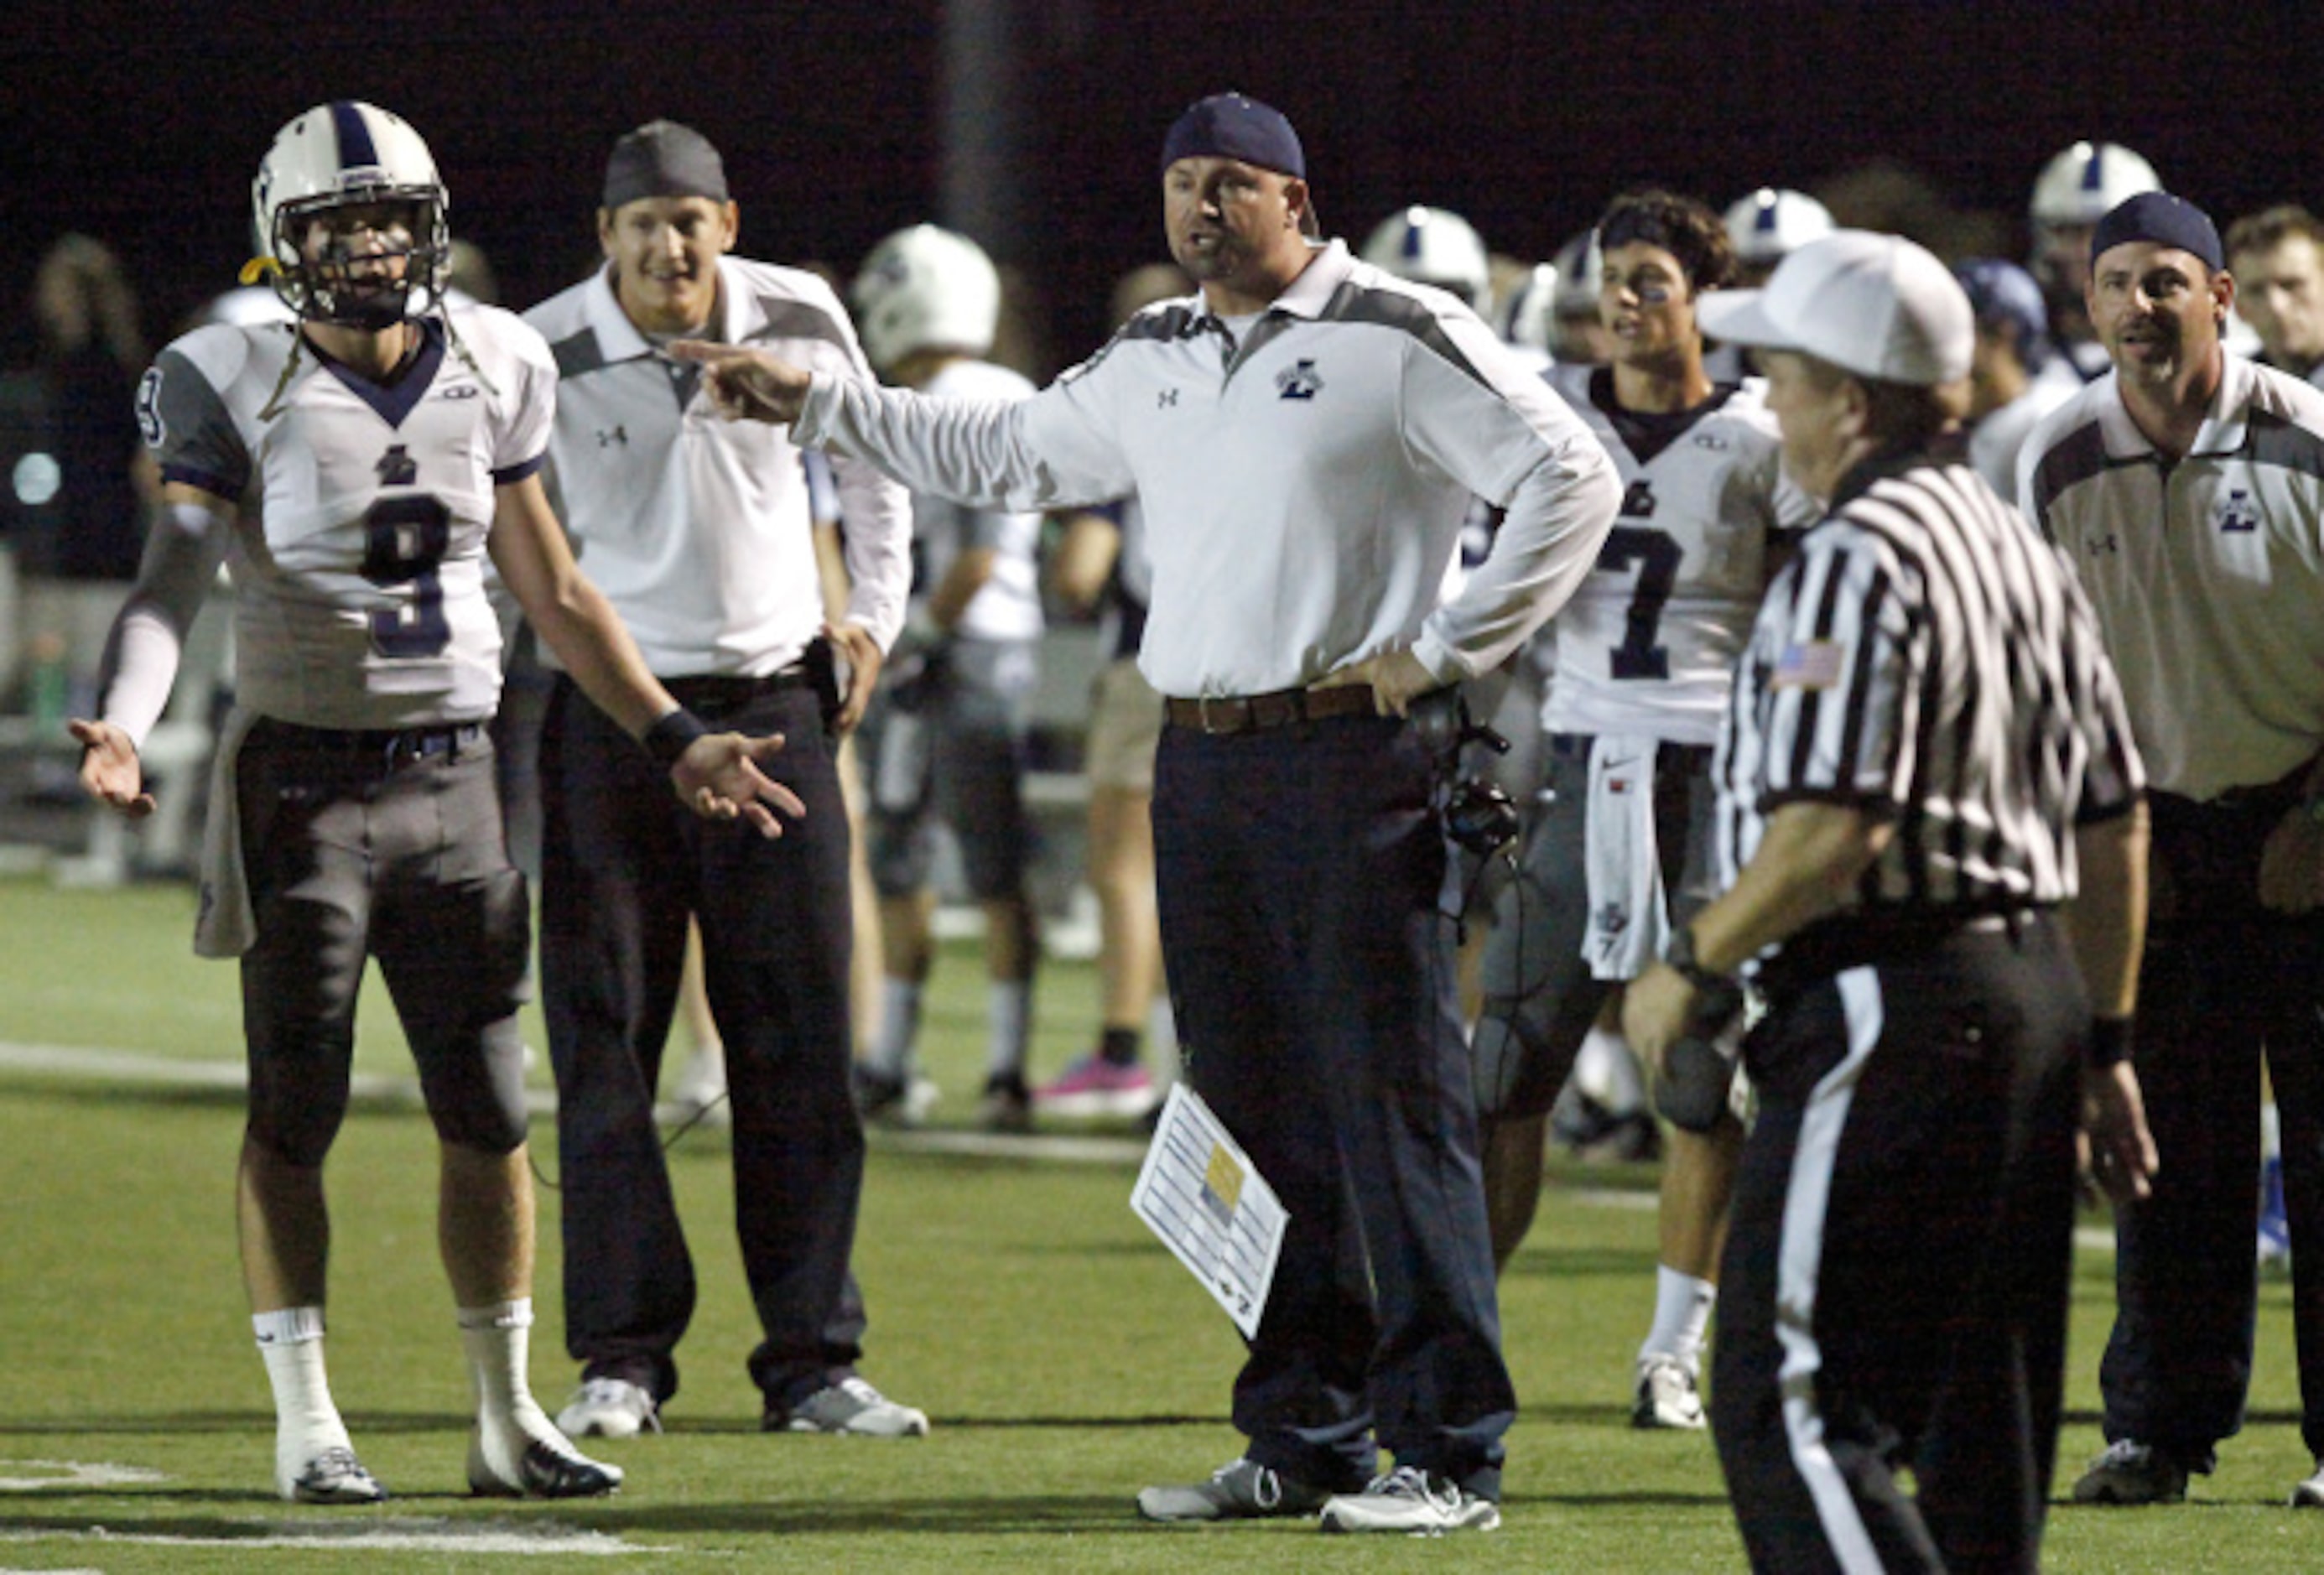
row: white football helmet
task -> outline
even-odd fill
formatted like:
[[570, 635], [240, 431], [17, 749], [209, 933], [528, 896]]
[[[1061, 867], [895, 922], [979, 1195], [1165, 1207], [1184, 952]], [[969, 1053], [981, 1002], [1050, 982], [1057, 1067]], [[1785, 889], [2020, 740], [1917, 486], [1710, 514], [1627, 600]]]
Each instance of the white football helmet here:
[[[424, 139], [402, 118], [366, 103], [340, 100], [308, 110], [280, 130], [252, 185], [256, 258], [244, 272], [246, 282], [265, 272], [281, 299], [301, 318], [376, 329], [440, 305], [449, 262], [448, 197]], [[309, 262], [300, 246], [309, 221], [336, 207], [385, 202], [410, 205], [410, 242], [402, 279], [350, 278], [344, 256]]]
[[1738, 263], [1746, 267], [1774, 264], [1799, 247], [1831, 234], [1835, 226], [1831, 215], [1820, 201], [1798, 190], [1764, 187], [1731, 204], [1722, 217]]
[[1602, 277], [1602, 258], [1594, 227], [1568, 240], [1556, 253], [1552, 264], [1557, 276], [1553, 299], [1553, 313], [1559, 318], [1587, 316], [1595, 320]]
[[866, 355], [875, 368], [885, 372], [918, 350], [940, 349], [982, 356], [991, 349], [999, 316], [1000, 281], [987, 253], [972, 239], [933, 225], [920, 224], [888, 235], [869, 253], [849, 292]]
[[2029, 215], [2035, 226], [2094, 226], [2105, 214], [2134, 195], [2162, 189], [2155, 169], [2141, 155], [2116, 143], [2082, 141], [2059, 152], [2043, 166], [2033, 189]]
[[1416, 204], [1381, 222], [1364, 242], [1361, 259], [1401, 278], [1448, 290], [1473, 308], [1483, 309], [1489, 292], [1489, 265], [1486, 247], [1475, 229], [1458, 214]]
[[1502, 339], [1512, 345], [1547, 353], [1552, 346], [1553, 315], [1560, 275], [1554, 263], [1535, 263], [1496, 309], [1495, 325]]

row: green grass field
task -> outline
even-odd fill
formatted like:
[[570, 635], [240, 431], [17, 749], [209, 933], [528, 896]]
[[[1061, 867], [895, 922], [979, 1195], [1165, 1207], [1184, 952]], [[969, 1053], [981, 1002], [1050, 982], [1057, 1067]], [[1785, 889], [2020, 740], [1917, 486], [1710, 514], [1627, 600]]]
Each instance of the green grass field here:
[[[336, 1212], [333, 1384], [366, 1461], [397, 1494], [375, 1510], [297, 1509], [271, 1497], [272, 1413], [238, 1286], [229, 1211], [239, 1094], [158, 1080], [99, 1051], [231, 1066], [240, 1059], [235, 971], [189, 956], [190, 897], [173, 887], [97, 895], [0, 883], [0, 1153], [6, 1223], [0, 1268], [0, 1570], [379, 1570], [517, 1568], [605, 1556], [618, 1568], [1060, 1570], [1394, 1569], [1667, 1570], [1735, 1569], [1741, 1560], [1709, 1441], [1627, 1427], [1628, 1363], [1650, 1308], [1654, 1230], [1643, 1170], [1565, 1170], [1503, 1293], [1508, 1349], [1526, 1411], [1511, 1439], [1504, 1529], [1443, 1543], [1320, 1538], [1306, 1525], [1151, 1528], [1130, 1509], [1139, 1485], [1201, 1476], [1238, 1451], [1224, 1401], [1240, 1346], [1230, 1325], [1128, 1211], [1131, 1158], [951, 1156], [877, 1139], [857, 1258], [872, 1313], [867, 1376], [936, 1419], [925, 1442], [761, 1436], [742, 1362], [754, 1339], [733, 1246], [723, 1138], [690, 1132], [671, 1156], [704, 1285], [668, 1435], [604, 1446], [632, 1475], [620, 1496], [581, 1505], [509, 1505], [467, 1499], [462, 1472], [469, 1403], [433, 1241], [431, 1133], [405, 1101], [368, 1100], [346, 1126], [328, 1173]], [[2288, 1487], [2310, 1469], [2299, 1440], [2287, 1288], [2265, 1287], [2253, 1420], [2186, 1508], [2054, 1514], [2048, 1565], [2070, 1571], [2294, 1570], [2324, 1568], [2324, 1518], [2281, 1508]], [[965, 1120], [980, 1071], [982, 990], [973, 953], [954, 948], [943, 961], [926, 1055], [945, 1093], [937, 1118]], [[2097, 1449], [2095, 1364], [2110, 1308], [2110, 1258], [2086, 1251], [2079, 1275], [2064, 1480]], [[574, 1378], [560, 1345], [555, 1193], [544, 1191], [534, 1385], [553, 1409]], [[1053, 1069], [1085, 1040], [1095, 999], [1088, 969], [1059, 965], [1044, 980], [1038, 1069]], [[358, 1070], [392, 1078], [409, 1072], [383, 998], [368, 1002]], [[22, 1045], [78, 1050], [43, 1071]], [[535, 1147], [553, 1174], [553, 1133], [540, 1121]]]

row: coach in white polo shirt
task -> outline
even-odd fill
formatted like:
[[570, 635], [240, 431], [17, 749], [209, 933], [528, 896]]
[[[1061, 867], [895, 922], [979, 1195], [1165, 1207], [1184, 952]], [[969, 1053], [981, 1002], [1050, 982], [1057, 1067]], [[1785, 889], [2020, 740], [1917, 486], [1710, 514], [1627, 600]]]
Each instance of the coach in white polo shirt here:
[[825, 630], [800, 453], [779, 431], [722, 422], [699, 391], [700, 369], [663, 351], [682, 333], [770, 345], [822, 371], [869, 376], [846, 316], [833, 292], [811, 274], [731, 257], [739, 217], [715, 148], [690, 128], [659, 120], [621, 137], [610, 156], [597, 224], [606, 267], [527, 314], [553, 347], [562, 380], [550, 451], [568, 533], [659, 677], [703, 718], [787, 738], [779, 772], [807, 809], [778, 840], [698, 833], [650, 783], [603, 713], [563, 679], [551, 701], [540, 754], [544, 819], [541, 977], [559, 1104], [567, 1349], [584, 1365], [581, 1392], [561, 1415], [569, 1432], [627, 1435], [652, 1426], [678, 1384], [673, 1351], [693, 1312], [696, 1284], [653, 1119], [654, 1087], [678, 991], [689, 916], [703, 933], [707, 997], [726, 1050], [738, 1234], [763, 1340], [749, 1359], [769, 1429], [896, 1435], [926, 1432], [922, 1414], [886, 1400], [854, 1373], [865, 1315], [849, 1268], [864, 1155], [850, 1084], [848, 827], [835, 765], [835, 737], [859, 719], [885, 649], [900, 628], [908, 581], [909, 498], [860, 461], [835, 461], [853, 593], [844, 621]]
[[[1235, 1388], [1234, 1416], [1249, 1451], [1206, 1482], [1141, 1494], [1142, 1513], [1169, 1521], [1315, 1513], [1333, 1530], [1490, 1527], [1514, 1397], [1504, 1366], [1447, 923], [1437, 911], [1447, 855], [1435, 815], [1439, 765], [1406, 711], [1419, 697], [1499, 665], [1587, 575], [1619, 503], [1612, 464], [1569, 410], [1457, 300], [1316, 244], [1302, 148], [1282, 115], [1236, 94], [1192, 106], [1165, 138], [1160, 178], [1169, 245], [1202, 292], [1144, 309], [1098, 355], [1029, 400], [1009, 406], [932, 401], [714, 345], [686, 350], [713, 363], [713, 391], [733, 412], [797, 422], [798, 440], [873, 459], [914, 487], [988, 505], [1048, 509], [1139, 493], [1149, 523], [1154, 591], [1139, 666], [1169, 701], [1154, 805], [1163, 941], [1192, 1080], [1281, 1193], [1292, 1220], [1271, 1301]], [[1492, 554], [1450, 603], [1440, 593], [1471, 493], [1508, 511]], [[1370, 1482], [1376, 1441], [1395, 1452], [1398, 1469]]]

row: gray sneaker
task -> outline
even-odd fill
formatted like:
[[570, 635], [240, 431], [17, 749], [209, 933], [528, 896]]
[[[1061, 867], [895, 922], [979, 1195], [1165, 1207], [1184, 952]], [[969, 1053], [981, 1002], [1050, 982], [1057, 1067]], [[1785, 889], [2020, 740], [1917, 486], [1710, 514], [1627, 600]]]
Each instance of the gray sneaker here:
[[1330, 1499], [1321, 1513], [1321, 1529], [1326, 1533], [1395, 1532], [1418, 1535], [1438, 1535], [1456, 1530], [1493, 1531], [1500, 1525], [1500, 1515], [1496, 1502], [1472, 1494], [1447, 1479], [1433, 1477], [1417, 1467], [1402, 1467], [1375, 1478], [1360, 1493], [1338, 1495]]
[[377, 1504], [390, 1497], [385, 1489], [361, 1463], [350, 1447], [327, 1447], [307, 1461], [295, 1478], [286, 1482], [277, 1481], [280, 1496], [289, 1501], [314, 1505]]
[[1193, 1485], [1152, 1487], [1140, 1490], [1136, 1504], [1141, 1517], [1157, 1522], [1213, 1522], [1237, 1519], [1305, 1516], [1317, 1512], [1332, 1497], [1327, 1490], [1299, 1482], [1247, 1458], [1240, 1458], [1216, 1469], [1207, 1481]]
[[860, 1377], [851, 1377], [816, 1391], [787, 1411], [770, 1407], [762, 1418], [761, 1430], [895, 1438], [927, 1436], [931, 1427], [925, 1413], [890, 1400]]
[[2114, 1441], [2076, 1483], [2071, 1496], [2076, 1503], [2098, 1505], [2175, 1504], [2185, 1500], [2188, 1471], [2172, 1458], [2157, 1449], [2126, 1439]]
[[657, 1403], [650, 1391], [636, 1383], [618, 1378], [602, 1377], [586, 1379], [577, 1392], [556, 1418], [557, 1427], [569, 1439], [595, 1436], [612, 1438], [634, 1437], [644, 1432], [661, 1432]]

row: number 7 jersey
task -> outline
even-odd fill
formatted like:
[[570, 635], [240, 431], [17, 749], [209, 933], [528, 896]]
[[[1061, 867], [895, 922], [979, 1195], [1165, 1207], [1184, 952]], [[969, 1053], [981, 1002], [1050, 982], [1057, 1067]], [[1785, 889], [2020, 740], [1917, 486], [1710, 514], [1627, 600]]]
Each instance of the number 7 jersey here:
[[139, 419], [165, 477], [232, 501], [251, 493], [257, 507], [241, 511], [226, 555], [235, 588], [237, 700], [246, 710], [303, 725], [335, 728], [394, 728], [490, 717], [497, 704], [501, 675], [499, 627], [484, 594], [485, 544], [500, 485], [521, 479], [541, 465], [554, 410], [555, 366], [540, 336], [511, 313], [475, 307], [456, 309], [460, 351], [448, 345], [442, 322], [420, 321], [421, 349], [391, 384], [376, 384], [298, 341], [295, 325], [210, 326], [184, 336], [162, 352], [140, 385]]
[[1543, 724], [1552, 733], [1641, 735], [1690, 746], [1716, 743], [1729, 694], [1733, 662], [1748, 640], [1772, 565], [1770, 554], [1784, 536], [1804, 530], [1821, 516], [1813, 502], [1780, 475], [1780, 438], [1759, 379], [1722, 385], [1701, 406], [1667, 417], [1614, 410], [1610, 371], [1572, 365], [1553, 370], [1548, 378], [1615, 459], [1625, 489], [1621, 511], [1591, 572], [1548, 628], [1555, 642], [1555, 675], [1544, 706]]

